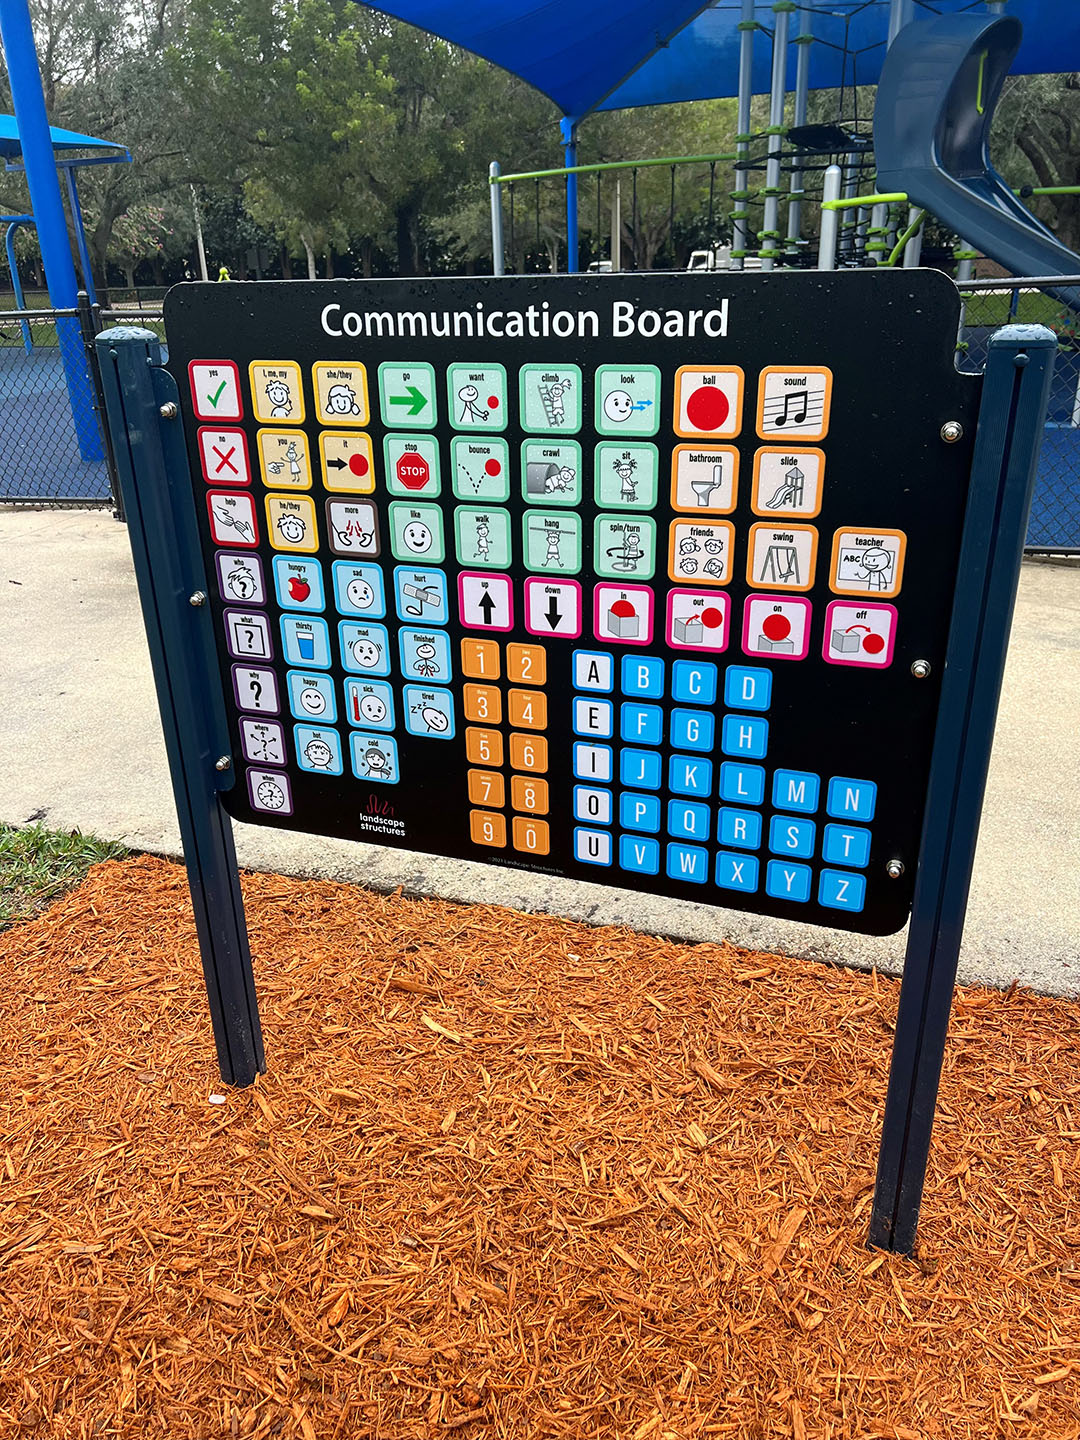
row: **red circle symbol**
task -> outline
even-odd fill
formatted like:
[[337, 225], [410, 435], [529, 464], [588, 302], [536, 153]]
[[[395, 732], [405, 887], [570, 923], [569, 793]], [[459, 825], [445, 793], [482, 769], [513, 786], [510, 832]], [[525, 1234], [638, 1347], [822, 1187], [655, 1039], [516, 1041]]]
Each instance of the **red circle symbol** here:
[[485, 463], [485, 471], [490, 476], [498, 476], [501, 472], [501, 463], [497, 458], [491, 457]]
[[490, 409], [495, 410], [499, 408], [499, 398], [494, 395], [489, 395], [487, 398], [487, 404]]
[[881, 653], [885, 647], [885, 640], [882, 636], [871, 633], [864, 637], [862, 642], [864, 650], [869, 653], [875, 655]]
[[619, 618], [628, 618], [634, 616], [636, 612], [632, 603], [624, 599], [620, 599], [613, 603], [611, 607], [611, 614]]
[[724, 425], [730, 412], [730, 404], [722, 389], [715, 386], [701, 386], [690, 394], [686, 402], [686, 413], [688, 421], [693, 428], [700, 431], [716, 431]]
[[430, 476], [430, 470], [427, 460], [422, 456], [412, 453], [407, 453], [400, 456], [396, 463], [396, 473], [399, 481], [407, 490], [418, 490], [428, 483]]
[[361, 453], [356, 453], [350, 457], [349, 466], [351, 473], [359, 477], [362, 477], [367, 474], [369, 467], [367, 456]]
[[782, 614], [773, 613], [767, 616], [762, 624], [762, 631], [766, 638], [775, 642], [787, 639], [791, 631], [791, 621]]
[[724, 618], [723, 611], [715, 607], [709, 607], [701, 612], [701, 619], [704, 626], [710, 629], [716, 629], [722, 627]]

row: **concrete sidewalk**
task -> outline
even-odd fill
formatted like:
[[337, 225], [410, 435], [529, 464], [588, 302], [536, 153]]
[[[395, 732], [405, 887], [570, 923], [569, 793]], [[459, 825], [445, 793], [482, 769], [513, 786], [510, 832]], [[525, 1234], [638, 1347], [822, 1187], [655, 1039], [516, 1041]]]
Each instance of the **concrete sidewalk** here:
[[[52, 828], [80, 828], [138, 849], [177, 855], [179, 840], [125, 528], [96, 512], [0, 512], [0, 821], [19, 824], [38, 818]], [[1051, 994], [1080, 995], [1080, 567], [1033, 562], [1024, 565], [962, 960], [962, 979], [1005, 986], [1015, 980]], [[696, 940], [727, 939], [748, 946], [890, 970], [901, 968], [905, 937], [867, 938], [598, 886], [412, 853], [240, 825], [235, 834], [240, 864], [250, 868], [351, 881], [465, 900], [477, 899]]]

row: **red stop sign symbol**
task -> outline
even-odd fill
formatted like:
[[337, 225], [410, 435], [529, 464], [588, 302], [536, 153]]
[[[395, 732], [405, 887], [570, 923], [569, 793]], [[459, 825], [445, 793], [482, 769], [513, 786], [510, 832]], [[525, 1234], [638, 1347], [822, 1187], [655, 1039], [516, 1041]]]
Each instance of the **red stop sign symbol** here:
[[430, 480], [430, 469], [427, 460], [418, 454], [406, 453], [400, 456], [396, 463], [396, 472], [399, 482], [408, 490], [421, 490]]

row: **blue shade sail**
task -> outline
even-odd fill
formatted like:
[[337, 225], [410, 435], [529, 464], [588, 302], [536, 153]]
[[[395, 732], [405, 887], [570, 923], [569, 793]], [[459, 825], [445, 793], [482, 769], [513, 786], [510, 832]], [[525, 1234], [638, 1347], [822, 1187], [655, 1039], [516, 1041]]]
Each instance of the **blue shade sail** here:
[[[471, 0], [399, 0], [370, 7], [421, 28], [476, 53], [517, 75], [551, 98], [564, 115], [579, 117], [594, 109], [614, 109], [736, 95], [741, 4], [726, 0], [712, 6], [668, 0], [594, 0], [587, 5], [578, 0]], [[813, 90], [876, 83], [884, 56], [890, 12], [889, 0], [804, 0], [789, 18], [792, 38], [808, 25], [813, 34], [810, 81]], [[1074, 0], [1010, 0], [1007, 13], [1021, 21], [1025, 34], [1011, 73], [1058, 73], [1080, 70], [1080, 5]], [[979, 0], [914, 0], [914, 19], [984, 9]], [[769, 36], [755, 35], [753, 93], [768, 92], [771, 62]], [[771, 4], [760, 3], [755, 14], [760, 25], [771, 29], [774, 18]], [[793, 85], [796, 46], [789, 46], [789, 87]]]

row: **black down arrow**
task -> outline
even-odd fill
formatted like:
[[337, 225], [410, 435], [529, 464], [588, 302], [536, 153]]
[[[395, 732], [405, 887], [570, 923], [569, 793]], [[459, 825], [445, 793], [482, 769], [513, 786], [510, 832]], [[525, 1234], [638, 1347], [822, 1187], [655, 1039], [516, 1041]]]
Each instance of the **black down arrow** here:
[[553, 630], [557, 629], [562, 617], [562, 612], [558, 609], [557, 595], [550, 595], [548, 608], [545, 617], [550, 627]]

